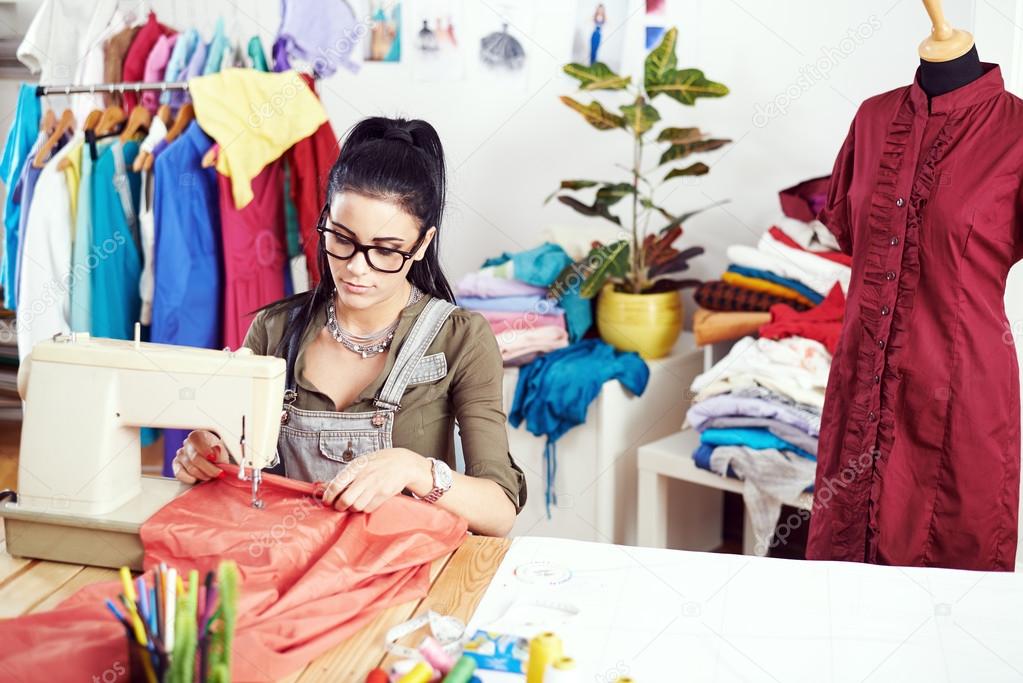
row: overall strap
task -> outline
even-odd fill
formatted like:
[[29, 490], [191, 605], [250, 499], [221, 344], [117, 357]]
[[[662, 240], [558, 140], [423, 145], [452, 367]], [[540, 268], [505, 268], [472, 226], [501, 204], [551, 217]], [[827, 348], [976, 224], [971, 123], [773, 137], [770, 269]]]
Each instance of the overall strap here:
[[436, 337], [444, 323], [457, 306], [439, 298], [432, 298], [425, 306], [402, 345], [393, 367], [374, 402], [377, 407], [399, 410], [401, 398], [418, 364]]

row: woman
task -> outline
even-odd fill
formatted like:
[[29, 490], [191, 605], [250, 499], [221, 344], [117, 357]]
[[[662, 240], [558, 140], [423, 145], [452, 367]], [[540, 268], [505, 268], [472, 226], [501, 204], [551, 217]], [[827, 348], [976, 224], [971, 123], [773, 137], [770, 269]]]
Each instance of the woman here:
[[[527, 496], [523, 473], [510, 457], [502, 401], [502, 360], [494, 337], [484, 317], [453, 306], [453, 293], [439, 266], [438, 234], [445, 198], [445, 176], [442, 146], [434, 128], [424, 121], [372, 117], [359, 122], [350, 132], [328, 177], [327, 202], [318, 221], [320, 283], [312, 290], [275, 303], [257, 312], [244, 343], [256, 353], [287, 358], [287, 380], [276, 470], [296, 479], [328, 482], [322, 499], [337, 509], [372, 512], [387, 499], [404, 491], [463, 516], [473, 532], [503, 537], [510, 529]], [[220, 470], [206, 458], [226, 459], [226, 451], [214, 433], [198, 430], [190, 434], [174, 459], [175, 476], [187, 484], [214, 478]], [[453, 420], [458, 420], [465, 459], [465, 475], [454, 472]]]

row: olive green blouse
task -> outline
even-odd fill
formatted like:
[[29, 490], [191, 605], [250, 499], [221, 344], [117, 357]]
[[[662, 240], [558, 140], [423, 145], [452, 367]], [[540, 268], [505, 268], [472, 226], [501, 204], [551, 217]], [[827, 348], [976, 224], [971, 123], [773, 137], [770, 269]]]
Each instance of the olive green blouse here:
[[[395, 447], [405, 447], [422, 455], [442, 459], [455, 469], [454, 420], [459, 424], [467, 475], [492, 480], [502, 487], [519, 513], [526, 499], [526, 485], [522, 471], [510, 456], [506, 426], [507, 419], [503, 409], [503, 362], [493, 333], [485, 317], [458, 307], [450, 314], [426, 354], [444, 353], [448, 373], [439, 379], [408, 385], [401, 401], [401, 410], [395, 415], [392, 442]], [[365, 412], [375, 410], [372, 402], [382, 387], [415, 320], [431, 297], [426, 294], [420, 301], [402, 311], [382, 372], [362, 392], [345, 412]], [[295, 375], [297, 398], [294, 404], [299, 410], [334, 411], [336, 406], [330, 397], [316, 389], [304, 376], [305, 350], [326, 323], [326, 310], [321, 310], [311, 321], [303, 335], [296, 360]], [[260, 311], [252, 323], [243, 344], [257, 354], [272, 355], [284, 333], [288, 313]]]

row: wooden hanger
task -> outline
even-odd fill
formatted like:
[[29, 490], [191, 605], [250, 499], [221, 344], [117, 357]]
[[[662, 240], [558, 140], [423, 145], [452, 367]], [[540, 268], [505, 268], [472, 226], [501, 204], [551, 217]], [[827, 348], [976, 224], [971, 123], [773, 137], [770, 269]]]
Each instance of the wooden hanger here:
[[162, 104], [159, 108], [156, 115], [164, 124], [168, 128], [171, 126], [173, 115], [169, 104]]
[[169, 143], [177, 139], [194, 118], [194, 109], [192, 103], [187, 103], [180, 108], [176, 119], [168, 132], [165, 140]]
[[108, 135], [114, 132], [118, 125], [124, 122], [126, 117], [122, 107], [115, 105], [110, 105], [103, 113], [95, 129], [96, 134], [100, 136]]
[[126, 143], [130, 140], [142, 129], [148, 130], [152, 120], [152, 116], [148, 109], [140, 105], [134, 107], [122, 132], [120, 138], [122, 143]]
[[954, 28], [946, 19], [943, 12], [940, 0], [922, 0], [932, 24], [932, 30], [930, 36], [920, 43], [918, 50], [920, 58], [929, 62], [944, 62], [953, 60], [967, 53], [974, 45], [974, 38], [969, 32]]
[[44, 132], [51, 136], [56, 128], [58, 121], [53, 109], [48, 108], [44, 114], [40, 121], [40, 132]]
[[102, 116], [103, 110], [95, 109], [88, 114], [82, 127], [82, 131], [94, 131]]
[[70, 109], [66, 109], [61, 116], [49, 138], [41, 145], [33, 161], [33, 168], [42, 169], [52, 153], [53, 149], [66, 132], [73, 129], [75, 123], [73, 114]]
[[201, 166], [204, 168], [210, 168], [215, 166], [218, 157], [219, 145], [214, 143], [210, 148], [203, 156], [201, 162]]

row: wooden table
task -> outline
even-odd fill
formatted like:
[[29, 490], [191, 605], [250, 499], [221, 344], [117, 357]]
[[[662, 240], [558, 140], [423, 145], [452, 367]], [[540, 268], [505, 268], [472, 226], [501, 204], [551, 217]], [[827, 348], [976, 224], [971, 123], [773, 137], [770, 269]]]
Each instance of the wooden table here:
[[[344, 642], [319, 657], [283, 681], [342, 681], [361, 682], [373, 667], [389, 664], [392, 659], [384, 650], [384, 635], [389, 628], [419, 615], [430, 609], [468, 622], [480, 601], [510, 544], [509, 539], [469, 536], [455, 552], [434, 562], [431, 571], [429, 592], [425, 598], [386, 609]], [[12, 557], [5, 551], [0, 538], [0, 619], [51, 609], [85, 585], [117, 579], [117, 572], [109, 569]]]

